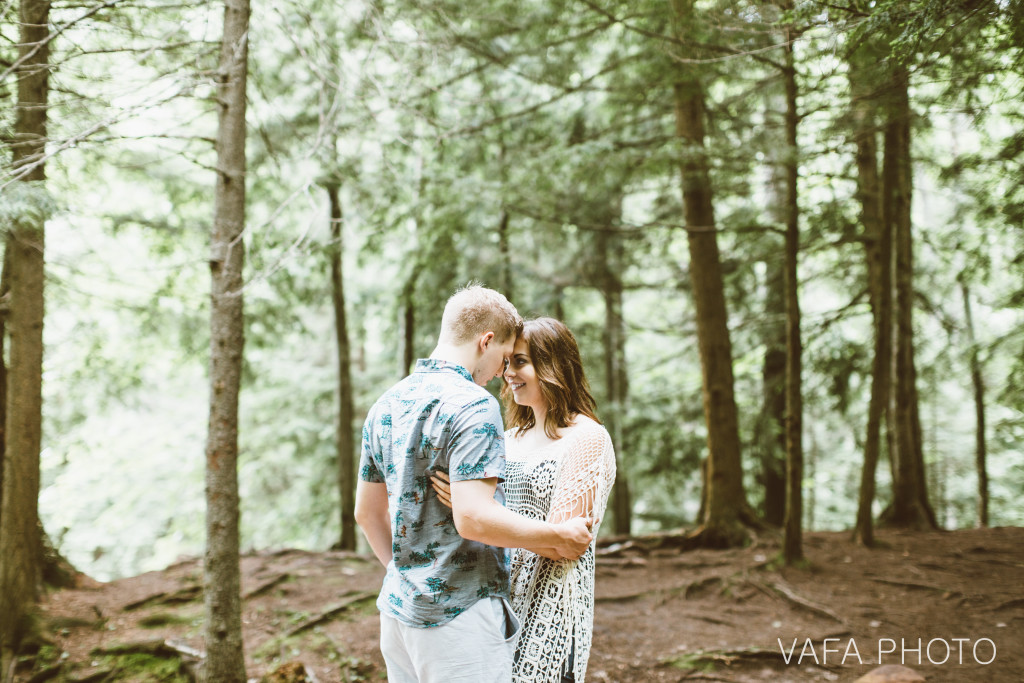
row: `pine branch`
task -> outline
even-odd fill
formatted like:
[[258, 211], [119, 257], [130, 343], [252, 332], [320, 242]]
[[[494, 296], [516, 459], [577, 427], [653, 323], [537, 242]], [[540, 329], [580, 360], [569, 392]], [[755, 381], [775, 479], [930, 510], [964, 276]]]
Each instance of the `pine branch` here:
[[670, 45], [691, 50], [696, 49], [724, 53], [722, 57], [703, 59], [693, 59], [681, 57], [670, 51], [666, 53], [676, 62], [688, 64], [707, 64], [719, 62], [741, 57], [749, 57], [780, 70], [785, 69], [783, 65], [767, 57], [762, 56], [762, 53], [782, 48], [791, 40], [751, 50], [744, 51], [714, 44], [685, 41], [676, 37], [644, 29], [616, 16], [590, 0], [580, 0], [587, 6], [628, 30]]
[[45, 39], [35, 44], [32, 49], [22, 55], [6, 69], [0, 75], [0, 82], [6, 79], [14, 70], [18, 69], [21, 65], [35, 57], [42, 48], [49, 45], [52, 41], [62, 34], [68, 29], [89, 18], [103, 10], [113, 7], [123, 1], [121, 0], [105, 0], [107, 1], [92, 8], [81, 15], [62, 25], [55, 31], [49, 33]]

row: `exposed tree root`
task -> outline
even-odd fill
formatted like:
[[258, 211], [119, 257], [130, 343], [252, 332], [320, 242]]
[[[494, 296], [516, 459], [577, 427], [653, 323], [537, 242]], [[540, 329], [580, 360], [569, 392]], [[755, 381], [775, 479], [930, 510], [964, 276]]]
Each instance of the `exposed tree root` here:
[[60, 663], [53, 666], [47, 667], [36, 673], [28, 679], [27, 683], [44, 683], [55, 678], [63, 672], [64, 667], [62, 663]]
[[183, 658], [201, 659], [204, 655], [200, 652], [189, 647], [166, 640], [160, 639], [149, 640], [120, 643], [95, 648], [89, 652], [93, 655], [115, 655], [142, 654], [166, 658]]
[[83, 588], [94, 587], [98, 585], [96, 581], [78, 570], [54, 548], [48, 536], [45, 532], [40, 521], [38, 526], [42, 545], [42, 580], [47, 587], [56, 588]]
[[242, 599], [246, 600], [258, 596], [268, 591], [279, 584], [291, 578], [291, 573], [285, 572], [259, 585], [244, 595]]
[[1024, 599], [1015, 599], [1002, 603], [994, 609], [998, 611], [1006, 609], [1020, 608], [1024, 607]]
[[122, 608], [126, 611], [131, 611], [142, 607], [160, 604], [176, 604], [192, 602], [202, 596], [202, 587], [197, 585], [186, 587], [169, 594], [165, 592], [156, 593], [140, 600], [127, 604]]
[[944, 597], [949, 597], [962, 595], [960, 592], [938, 586], [931, 585], [927, 584], [897, 581], [893, 580], [878, 578], [873, 578], [872, 581], [883, 584], [917, 590], [925, 590], [944, 594]]
[[693, 599], [701, 597], [715, 591], [722, 592], [723, 581], [721, 577], [712, 576], [683, 584], [669, 589], [661, 588], [614, 596], [595, 596], [595, 601], [599, 603], [631, 601], [647, 597], [658, 596], [663, 598], [663, 602], [674, 596], [681, 596], [685, 599]]
[[787, 601], [799, 608], [820, 616], [833, 620], [841, 624], [846, 625], [846, 621], [835, 613], [823, 606], [817, 604], [799, 595], [790, 587], [782, 581], [774, 582], [766, 582], [764, 583], [753, 581], [748, 582], [756, 587], [768, 589], [778, 595], [782, 597]]
[[376, 598], [377, 594], [373, 592], [359, 592], [347, 598], [341, 602], [328, 608], [315, 617], [310, 618], [286, 632], [285, 637], [292, 637], [319, 624], [332, 619], [356, 604], [371, 598]]
[[[205, 657], [204, 653], [182, 644], [176, 644], [169, 640], [154, 639], [149, 640], [129, 642], [94, 648], [89, 653], [93, 656], [120, 656], [138, 654], [164, 659], [173, 659], [179, 662], [178, 671], [193, 681], [201, 679], [199, 671]], [[86, 680], [106, 681], [111, 680], [120, 680], [112, 677], [117, 675], [119, 670], [116, 666], [112, 671], [98, 672]], [[103, 677], [95, 678], [95, 676], [102, 673]]]

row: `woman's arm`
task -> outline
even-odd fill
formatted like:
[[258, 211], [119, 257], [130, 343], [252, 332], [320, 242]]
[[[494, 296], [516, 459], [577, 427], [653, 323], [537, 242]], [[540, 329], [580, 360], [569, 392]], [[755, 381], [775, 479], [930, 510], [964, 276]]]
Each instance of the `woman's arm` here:
[[602, 458], [604, 445], [601, 431], [583, 435], [575, 441], [564, 457], [549, 510], [548, 522], [562, 521], [576, 517], [588, 517], [593, 518], [601, 474]]

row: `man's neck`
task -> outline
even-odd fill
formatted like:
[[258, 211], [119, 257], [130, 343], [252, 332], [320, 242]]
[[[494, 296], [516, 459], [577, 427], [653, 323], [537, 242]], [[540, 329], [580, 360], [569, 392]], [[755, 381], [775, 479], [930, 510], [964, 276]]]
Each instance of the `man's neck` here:
[[462, 366], [472, 374], [475, 370], [477, 355], [473, 346], [469, 345], [454, 345], [439, 343], [430, 355], [431, 359], [444, 361]]

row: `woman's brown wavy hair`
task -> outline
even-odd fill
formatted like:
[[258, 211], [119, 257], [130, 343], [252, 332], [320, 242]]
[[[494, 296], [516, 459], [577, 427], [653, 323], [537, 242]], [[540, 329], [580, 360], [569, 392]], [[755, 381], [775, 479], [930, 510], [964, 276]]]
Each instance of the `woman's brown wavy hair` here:
[[[547, 316], [525, 321], [520, 337], [526, 341], [531, 360], [539, 380], [541, 393], [548, 406], [544, 427], [545, 434], [552, 439], [558, 439], [557, 429], [567, 427], [576, 415], [582, 414], [600, 423], [596, 415], [596, 404], [585, 375], [576, 339], [568, 328], [559, 320]], [[510, 429], [515, 429], [517, 435], [536, 425], [533, 408], [516, 404], [507, 382], [502, 387], [501, 395], [505, 406], [506, 422]]]

